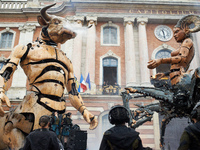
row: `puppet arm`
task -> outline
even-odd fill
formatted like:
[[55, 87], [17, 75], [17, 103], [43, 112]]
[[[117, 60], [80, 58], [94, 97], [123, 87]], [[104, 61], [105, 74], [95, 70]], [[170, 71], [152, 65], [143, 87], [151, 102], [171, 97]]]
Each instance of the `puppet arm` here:
[[10, 104], [9, 98], [5, 95], [5, 91], [7, 91], [7, 81], [10, 79], [17, 67], [21, 58], [25, 53], [27, 49], [27, 46], [21, 45], [19, 45], [15, 47], [13, 52], [8, 60], [4, 62], [4, 66], [3, 67], [0, 71], [0, 116], [4, 116], [5, 113], [2, 107], [2, 102], [5, 102], [8, 107], [11, 107]]
[[148, 66], [146, 66], [150, 69], [153, 69], [157, 67], [161, 64], [177, 64], [185, 62], [189, 53], [189, 51], [193, 45], [193, 43], [191, 39], [186, 39], [181, 45], [179, 52], [180, 53], [176, 56], [171, 57], [167, 58], [165, 58], [155, 59], [148, 62]]
[[83, 116], [84, 120], [90, 124], [90, 129], [95, 129], [97, 127], [98, 123], [97, 119], [94, 115], [89, 112], [83, 102], [81, 95], [77, 92], [76, 85], [72, 69], [72, 65], [69, 70], [68, 79], [67, 84], [66, 82], [67, 89], [69, 93], [69, 96], [70, 102], [74, 108], [80, 112]]

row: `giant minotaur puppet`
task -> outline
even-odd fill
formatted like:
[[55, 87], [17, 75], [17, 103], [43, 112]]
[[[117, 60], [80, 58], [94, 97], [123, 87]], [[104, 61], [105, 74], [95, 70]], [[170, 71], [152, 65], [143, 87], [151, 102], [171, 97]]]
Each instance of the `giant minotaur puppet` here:
[[[77, 91], [75, 86], [75, 82], [72, 63], [57, 46], [58, 42], [62, 44], [76, 36], [76, 33], [69, 29], [64, 27], [65, 22], [64, 18], [49, 14], [45, 11], [56, 4], [52, 4], [41, 9], [41, 16], [38, 16], [38, 21], [41, 26], [43, 26], [41, 34], [41, 39], [35, 42], [24, 45], [17, 45], [11, 55], [10, 58], [3, 67], [0, 72], [0, 121], [0, 149], [4, 149], [8, 148], [12, 149], [18, 149], [22, 147], [24, 143], [25, 136], [35, 129], [39, 128], [39, 118], [43, 115], [51, 115], [54, 110], [60, 113], [64, 113], [66, 108], [66, 103], [63, 97], [65, 87], [69, 94], [70, 103], [82, 114], [84, 119], [90, 124], [90, 129], [94, 129], [98, 125], [96, 117], [87, 110], [80, 95]], [[5, 114], [2, 106], [2, 102], [5, 102], [9, 108], [10, 106], [10, 102], [8, 98], [5, 94], [7, 81], [9, 80], [16, 69], [19, 63], [29, 80], [30, 86], [24, 99], [16, 109]]]

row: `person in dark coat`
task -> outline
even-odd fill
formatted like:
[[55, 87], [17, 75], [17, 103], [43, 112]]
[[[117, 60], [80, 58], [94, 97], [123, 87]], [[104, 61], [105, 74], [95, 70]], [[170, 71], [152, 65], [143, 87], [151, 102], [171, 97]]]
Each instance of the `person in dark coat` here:
[[191, 119], [194, 124], [187, 126], [184, 131], [182, 135], [180, 140], [180, 144], [178, 148], [178, 150], [200, 150], [200, 102], [198, 102], [191, 113]]
[[139, 136], [139, 133], [137, 132], [133, 129], [126, 126], [125, 123], [129, 121], [129, 114], [128, 110], [124, 107], [120, 105], [117, 105], [112, 107], [109, 113], [109, 118], [108, 118], [110, 123], [116, 125], [105, 132], [102, 140], [101, 143], [99, 150], [143, 150], [142, 142]]
[[50, 117], [46, 115], [42, 116], [41, 116], [39, 120], [39, 125], [42, 127], [39, 129], [37, 129], [32, 132], [26, 137], [26, 141], [24, 147], [21, 149], [19, 150], [60, 150], [59, 141], [57, 138], [56, 134], [52, 131], [49, 130], [50, 121]]
[[65, 125], [71, 127], [73, 126], [71, 117], [72, 113], [71, 114], [70, 112], [65, 115], [66, 116], [63, 120], [63, 125]]

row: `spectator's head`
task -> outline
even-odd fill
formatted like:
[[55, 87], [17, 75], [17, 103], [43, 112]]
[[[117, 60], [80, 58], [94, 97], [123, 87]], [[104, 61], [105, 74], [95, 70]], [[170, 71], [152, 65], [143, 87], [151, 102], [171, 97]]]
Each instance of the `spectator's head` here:
[[39, 125], [43, 128], [48, 128], [50, 123], [50, 119], [51, 121], [50, 116], [46, 115], [44, 115], [40, 117], [39, 121]]
[[199, 122], [200, 120], [200, 102], [198, 102], [193, 109], [191, 113], [191, 119], [195, 124], [195, 122]]
[[117, 125], [122, 124], [124, 124], [128, 122], [129, 120], [129, 113], [128, 111], [124, 106], [120, 105], [116, 105], [112, 107], [109, 113], [109, 114], [108, 118], [110, 123], [113, 124]]
[[70, 117], [72, 113], [71, 114], [70, 112], [66, 114], [66, 117]]

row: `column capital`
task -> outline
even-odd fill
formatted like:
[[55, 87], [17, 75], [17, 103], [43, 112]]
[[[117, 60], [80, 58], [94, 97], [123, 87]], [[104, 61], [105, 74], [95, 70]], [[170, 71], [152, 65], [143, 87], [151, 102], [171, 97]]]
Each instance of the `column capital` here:
[[73, 22], [74, 21], [74, 17], [72, 16], [67, 16], [66, 18], [65, 16], [65, 21]]
[[133, 25], [135, 21], [135, 17], [124, 17], [124, 25], [125, 27], [128, 23], [129, 25], [132, 24]]
[[36, 29], [36, 25], [28, 24], [23, 25], [25, 26], [19, 26], [18, 30], [19, 30], [24, 33], [27, 31], [28, 32], [32, 32]]
[[97, 24], [97, 16], [86, 16], [86, 20], [88, 21], [88, 24], [93, 24], [93, 22], [96, 26]]
[[138, 25], [139, 24], [144, 25], [148, 22], [148, 18], [146, 18], [140, 17], [142, 18], [137, 18]]
[[26, 28], [25, 30], [24, 26], [19, 26], [18, 30], [24, 33], [26, 32]]
[[74, 16], [73, 20], [77, 22], [79, 24], [83, 24], [84, 20], [84, 16]]

